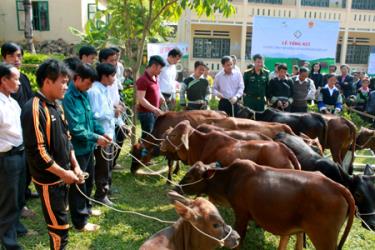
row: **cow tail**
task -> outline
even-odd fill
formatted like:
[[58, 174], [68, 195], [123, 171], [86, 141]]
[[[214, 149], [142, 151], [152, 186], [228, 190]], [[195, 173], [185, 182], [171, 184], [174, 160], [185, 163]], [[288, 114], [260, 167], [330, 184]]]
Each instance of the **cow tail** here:
[[292, 164], [294, 169], [297, 170], [301, 170], [301, 166], [297, 158], [292, 150], [290, 149], [284, 144], [280, 142], [277, 142], [286, 152], [288, 156], [288, 157]]
[[328, 130], [328, 124], [326, 120], [319, 114], [317, 114], [317, 117], [319, 120], [323, 125], [323, 135], [321, 135], [318, 137], [324, 152], [324, 148], [325, 150], [327, 144]]
[[353, 223], [355, 212], [355, 202], [353, 197], [349, 191], [343, 186], [339, 184], [340, 190], [343, 195], [345, 198], [349, 206], [348, 213], [348, 218], [346, 226], [343, 234], [338, 245], [337, 250], [341, 250], [344, 244], [351, 229]]
[[356, 144], [356, 131], [357, 129], [355, 125], [350, 121], [346, 119], [345, 120], [347, 124], [350, 129], [350, 132], [352, 140], [351, 148], [352, 152], [352, 158], [349, 166], [352, 168], [353, 168], [354, 157]]

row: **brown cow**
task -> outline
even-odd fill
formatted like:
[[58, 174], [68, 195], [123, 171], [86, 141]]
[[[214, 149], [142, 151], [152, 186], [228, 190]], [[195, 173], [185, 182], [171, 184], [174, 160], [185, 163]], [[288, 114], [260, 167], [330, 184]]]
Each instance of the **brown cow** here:
[[203, 125], [199, 125], [196, 129], [199, 131], [204, 133], [208, 133], [214, 131], [221, 131], [233, 138], [239, 140], [261, 140], [272, 141], [272, 138], [269, 137], [261, 133], [257, 132], [248, 131], [232, 130], [226, 130], [222, 128], [213, 125], [205, 124], [201, 124]]
[[[356, 126], [350, 121], [342, 117], [326, 114], [322, 114], [323, 118], [327, 121], [327, 139], [326, 144], [322, 143], [323, 148], [329, 148], [331, 152], [333, 160], [338, 163], [342, 165], [345, 170], [352, 174], [353, 170], [352, 164], [354, 160], [354, 156], [356, 136]], [[345, 156], [351, 150], [351, 158], [350, 162], [344, 162]]]
[[216, 162], [223, 165], [228, 165], [237, 158], [253, 160], [259, 164], [282, 168], [300, 169], [300, 165], [296, 157], [293, 152], [281, 143], [270, 141], [262, 141], [258, 140], [246, 141], [238, 140], [234, 139], [222, 132], [218, 131], [213, 131], [209, 133], [202, 133], [193, 128], [188, 121], [182, 121], [166, 136], [166, 140], [163, 141], [160, 146], [161, 151], [172, 153], [176, 152], [180, 159], [186, 163], [191, 165], [198, 161], [207, 163]]
[[[188, 120], [191, 122], [192, 126], [196, 127], [199, 125], [208, 121], [214, 121], [218, 119], [222, 119], [228, 117], [224, 112], [220, 112], [207, 110], [195, 110], [193, 111], [171, 112], [167, 112], [157, 118], [155, 123], [154, 128], [151, 134], [153, 136], [147, 135], [143, 140], [142, 138], [140, 143], [133, 145], [131, 153], [135, 157], [145, 164], [149, 163], [152, 158], [159, 155], [159, 145], [162, 140], [162, 135], [169, 127], [173, 127], [183, 120]], [[133, 159], [131, 166], [131, 171], [134, 175], [141, 166], [139, 162]], [[169, 168], [169, 172], [171, 172], [172, 162], [170, 161], [168, 162]], [[170, 158], [171, 161], [175, 159]]]
[[241, 118], [228, 117], [224, 119], [208, 119], [206, 123], [222, 128], [226, 130], [242, 130], [262, 133], [263, 134], [273, 139], [278, 133], [283, 132], [290, 134], [294, 134], [292, 130], [288, 125], [274, 122], [267, 122], [255, 121], [247, 119]]
[[[239, 243], [240, 238], [237, 232], [233, 230], [224, 222], [217, 209], [212, 203], [205, 199], [199, 198], [192, 200], [186, 198], [174, 192], [170, 192], [168, 195], [173, 201], [177, 213], [182, 217], [171, 226], [164, 229], [155, 234], [140, 247], [140, 250], [189, 250], [196, 249], [213, 250], [222, 245], [218, 242], [224, 238], [224, 246], [232, 249], [236, 247]], [[209, 235], [217, 239], [218, 240], [211, 239], [199, 232], [198, 232], [196, 228]]]
[[[273, 234], [282, 236], [281, 243], [285, 243], [289, 235], [304, 232], [308, 235], [317, 250], [332, 250], [341, 249], [348, 235], [352, 225], [355, 211], [354, 199], [347, 189], [341, 185], [334, 182], [319, 173], [272, 168], [258, 165], [251, 161], [245, 160], [236, 160], [226, 168], [214, 168], [215, 164], [205, 165], [199, 162], [194, 165], [183, 178], [180, 183], [179, 191], [187, 194], [194, 195], [205, 193], [213, 200], [226, 201], [230, 204], [234, 211], [236, 220], [235, 228], [240, 235], [243, 243], [246, 232], [248, 221], [253, 220], [260, 226]], [[340, 230], [346, 219], [348, 219], [345, 229], [337, 248], [337, 243]], [[279, 249], [286, 246], [281, 245]], [[190, 185], [187, 183], [195, 183]]]
[[361, 128], [357, 135], [356, 140], [356, 150], [367, 149], [365, 148], [371, 149], [375, 154], [375, 130], [372, 130], [367, 128], [361, 127]]

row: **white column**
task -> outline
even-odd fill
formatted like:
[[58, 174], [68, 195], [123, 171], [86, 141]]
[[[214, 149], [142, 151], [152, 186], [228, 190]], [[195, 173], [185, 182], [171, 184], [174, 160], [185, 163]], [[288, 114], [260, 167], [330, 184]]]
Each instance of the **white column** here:
[[301, 18], [300, 16], [302, 4], [301, 6], [301, 0], [296, 0], [296, 14], [295, 18]]
[[246, 67], [246, 63], [245, 59], [246, 55], [246, 41], [247, 25], [246, 21], [244, 21], [241, 27], [241, 42], [240, 44], [241, 48], [240, 53], [241, 65], [241, 69], [242, 73], [244, 71]]
[[349, 30], [348, 32], [351, 15], [351, 10], [352, 0], [347, 0], [346, 3], [346, 17], [344, 23], [343, 22], [344, 33], [342, 41], [342, 43], [340, 55], [340, 64], [344, 64], [346, 63], [346, 59], [348, 43], [348, 36]]

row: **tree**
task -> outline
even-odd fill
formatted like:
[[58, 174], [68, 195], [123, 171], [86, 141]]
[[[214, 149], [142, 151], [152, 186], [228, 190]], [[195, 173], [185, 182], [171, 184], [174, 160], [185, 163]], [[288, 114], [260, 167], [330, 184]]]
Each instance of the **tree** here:
[[[165, 23], [168, 21], [177, 21], [185, 9], [191, 9], [201, 15], [211, 16], [216, 12], [220, 12], [226, 17], [236, 12], [234, 8], [227, 0], [107, 0], [107, 6], [106, 10], [98, 11], [95, 16], [95, 20], [90, 20], [84, 34], [74, 29], [71, 31], [80, 36], [85, 41], [111, 41], [125, 49], [125, 56], [132, 68], [137, 79], [143, 58], [146, 41], [151, 37], [165, 37], [169, 35], [171, 31]], [[135, 136], [131, 141], [135, 144]], [[105, 33], [97, 30], [105, 30]], [[103, 22], [104, 18], [108, 21]], [[103, 42], [100, 46], [99, 47], [103, 46]], [[135, 132], [135, 127], [132, 131]]]
[[33, 42], [33, 33], [32, 14], [32, 4], [31, 0], [24, 0], [23, 2], [25, 13], [25, 21], [24, 34], [27, 46], [29, 51], [33, 54], [35, 54], [36, 53], [35, 48]]

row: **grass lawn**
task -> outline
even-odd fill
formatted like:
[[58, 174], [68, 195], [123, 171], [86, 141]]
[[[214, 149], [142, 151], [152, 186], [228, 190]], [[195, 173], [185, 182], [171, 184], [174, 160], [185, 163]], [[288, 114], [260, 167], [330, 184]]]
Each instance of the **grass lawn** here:
[[[80, 233], [73, 229], [70, 230], [68, 249], [119, 249], [129, 250], [138, 249], [141, 244], [150, 236], [168, 225], [140, 217], [135, 215], [123, 214], [112, 211], [106, 208], [100, 208], [103, 212], [102, 216], [97, 218], [90, 218], [90, 222], [100, 224], [101, 228], [99, 232], [91, 233]], [[118, 192], [113, 195], [112, 199], [116, 204], [119, 209], [136, 211], [157, 217], [166, 220], [176, 220], [177, 216], [173, 208], [169, 203], [166, 194], [170, 187], [165, 184], [165, 180], [158, 177], [145, 176], [143, 177], [135, 177], [129, 173], [130, 159], [126, 154], [129, 150], [129, 146], [124, 146], [120, 159], [120, 163], [125, 167], [122, 171], [114, 172], [113, 189]], [[28, 203], [28, 206], [37, 212], [37, 216], [33, 219], [22, 220], [28, 228], [38, 232], [38, 236], [31, 236], [20, 238], [21, 243], [25, 249], [49, 249], [47, 231], [41, 212], [40, 203], [37, 198]], [[243, 249], [277, 249], [278, 238], [256, 227], [252, 223], [249, 227]], [[358, 219], [356, 219], [344, 248], [352, 250], [358, 249], [375, 249], [375, 234], [368, 231], [362, 228]], [[227, 223], [234, 224], [233, 212], [229, 209], [219, 209]], [[186, 171], [188, 167], [183, 167], [179, 175], [173, 179], [178, 182]], [[288, 249], [293, 249], [294, 240], [289, 243]], [[308, 249], [314, 249], [312, 244], [308, 241]], [[162, 164], [166, 165], [165, 160]]]

